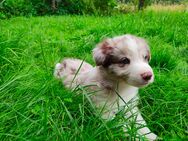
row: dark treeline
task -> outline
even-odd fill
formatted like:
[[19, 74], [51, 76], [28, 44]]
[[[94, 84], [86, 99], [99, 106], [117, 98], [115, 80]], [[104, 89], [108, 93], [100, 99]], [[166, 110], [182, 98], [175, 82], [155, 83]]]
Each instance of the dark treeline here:
[[175, 3], [179, 3], [183, 0], [0, 0], [0, 18], [8, 18], [14, 16], [33, 16], [50, 15], [57, 14], [55, 15], [72, 14], [91, 14], [104, 15], [108, 15], [114, 12], [115, 7], [120, 3], [131, 3], [137, 6], [138, 10], [141, 10], [148, 5], [152, 3], [167, 3], [171, 4]]

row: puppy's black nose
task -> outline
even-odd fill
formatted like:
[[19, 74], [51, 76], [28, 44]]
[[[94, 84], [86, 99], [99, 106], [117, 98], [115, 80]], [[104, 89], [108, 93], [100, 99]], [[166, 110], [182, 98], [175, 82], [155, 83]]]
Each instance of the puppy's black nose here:
[[150, 72], [146, 72], [142, 74], [141, 73], [141, 77], [146, 81], [149, 81], [151, 79], [152, 75], [152, 73]]

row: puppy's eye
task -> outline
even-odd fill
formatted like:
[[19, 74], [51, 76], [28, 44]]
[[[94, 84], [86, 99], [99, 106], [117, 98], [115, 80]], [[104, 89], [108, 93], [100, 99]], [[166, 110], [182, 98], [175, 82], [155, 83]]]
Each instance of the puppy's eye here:
[[144, 59], [149, 62], [149, 58], [150, 60], [149, 56], [145, 55], [147, 56], [144, 56]]
[[130, 59], [129, 59], [126, 57], [122, 58], [121, 57], [120, 63], [123, 64], [130, 64]]

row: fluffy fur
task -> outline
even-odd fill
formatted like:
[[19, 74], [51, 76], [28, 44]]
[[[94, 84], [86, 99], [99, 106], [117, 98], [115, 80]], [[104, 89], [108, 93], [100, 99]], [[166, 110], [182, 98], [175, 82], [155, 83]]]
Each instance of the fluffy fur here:
[[[148, 63], [150, 59], [150, 51], [148, 45], [144, 39], [131, 35], [128, 34], [124, 35], [106, 39], [100, 43], [94, 48], [93, 52], [93, 56], [97, 66], [94, 67], [87, 63], [83, 61], [76, 59], [65, 59], [60, 63], [56, 64], [54, 73], [55, 77], [62, 80], [64, 85], [69, 88], [73, 88], [79, 85], [93, 85], [89, 87], [90, 92], [96, 90], [96, 94], [92, 95], [91, 98], [93, 102], [98, 108], [103, 107], [103, 117], [108, 119], [114, 116], [118, 112], [121, 107], [129, 107], [129, 111], [125, 113], [125, 118], [131, 117], [136, 118], [136, 125], [139, 129], [138, 130], [138, 134], [145, 136], [149, 140], [154, 140], [158, 137], [153, 133], [146, 127], [146, 123], [142, 117], [137, 107], [136, 108], [138, 97], [138, 88], [145, 86], [153, 82], [154, 76], [152, 69]], [[138, 127], [143, 126], [140, 128]]]

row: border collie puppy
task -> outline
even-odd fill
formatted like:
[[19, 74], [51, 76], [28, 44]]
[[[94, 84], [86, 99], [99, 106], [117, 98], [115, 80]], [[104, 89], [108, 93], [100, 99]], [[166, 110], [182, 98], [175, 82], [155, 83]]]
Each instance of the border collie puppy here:
[[69, 58], [65, 59], [60, 63], [56, 64], [54, 74], [56, 78], [61, 79], [64, 85], [68, 88], [74, 89], [78, 85], [86, 86], [90, 84], [89, 91], [97, 91], [91, 97], [92, 102], [99, 108], [103, 108], [103, 118], [108, 119], [112, 118], [122, 107], [129, 109], [124, 115], [124, 117], [130, 120], [135, 120], [135, 125], [138, 129], [137, 134], [143, 136], [149, 140], [154, 140], [158, 137], [153, 133], [152, 133], [146, 125], [146, 123], [142, 116], [137, 107], [138, 95], [138, 88], [146, 86], [154, 81], [154, 75], [152, 69], [148, 63], [150, 59], [150, 51], [148, 45], [145, 40], [139, 37], [133, 35], [127, 34], [125, 35], [119, 36], [112, 38], [108, 38], [97, 44], [93, 51], [93, 56], [96, 63], [96, 67], [94, 67], [89, 64], [88, 63], [78, 59], [73, 59]]

